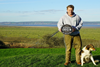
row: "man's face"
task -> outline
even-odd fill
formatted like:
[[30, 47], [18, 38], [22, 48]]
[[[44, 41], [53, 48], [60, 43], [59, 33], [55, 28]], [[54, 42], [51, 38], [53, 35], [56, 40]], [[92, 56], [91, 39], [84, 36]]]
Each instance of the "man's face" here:
[[69, 7], [68, 7], [67, 11], [69, 15], [72, 15], [73, 13], [73, 9]]

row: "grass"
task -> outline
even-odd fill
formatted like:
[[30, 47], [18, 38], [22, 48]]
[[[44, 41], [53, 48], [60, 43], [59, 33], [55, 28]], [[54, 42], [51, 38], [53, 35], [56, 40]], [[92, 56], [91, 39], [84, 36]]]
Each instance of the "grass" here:
[[[65, 58], [65, 48], [44, 48], [46, 49], [40, 48], [42, 49], [38, 48], [34, 48], [36, 49], [30, 48], [14, 48], [16, 49], [11, 48], [9, 49], [0, 49], [0, 67], [66, 67], [64, 66]], [[75, 61], [75, 49], [72, 49], [71, 55], [71, 59], [72, 63], [67, 66], [69, 67], [81, 67], [77, 65]], [[94, 59], [96, 59], [100, 60], [99, 56], [100, 57], [99, 51], [100, 51], [99, 47], [98, 49], [97, 47], [95, 52], [92, 52], [92, 53], [94, 57]], [[98, 63], [98, 66], [94, 66], [92, 62], [84, 64], [84, 66], [82, 67], [100, 67], [100, 63]]]
[[96, 40], [100, 40], [100, 35], [99, 37], [100, 32], [100, 28], [99, 28], [93, 27], [95, 28], [83, 28], [80, 30], [81, 34], [81, 38], [84, 39], [89, 39]]
[[[12, 27], [7, 26], [9, 27], [5, 26], [1, 26], [0, 29], [0, 41], [6, 42], [10, 42], [10, 44], [13, 43], [13, 47], [24, 47], [26, 48], [31, 46], [38, 47], [53, 47], [57, 46], [64, 47], [63, 38], [63, 34], [60, 32], [59, 32], [55, 35], [49, 39], [46, 39], [46, 36], [51, 35], [59, 29], [56, 27], [16, 27], [10, 26]], [[84, 46], [88, 44], [92, 44], [97, 48], [99, 48], [100, 38], [99, 34], [100, 32], [100, 28], [99, 28], [93, 27], [95, 28], [82, 28], [80, 31], [81, 36], [82, 40], [83, 47]], [[18, 46], [21, 45], [23, 46]], [[17, 44], [19, 45], [16, 45]]]
[[46, 34], [55, 32], [57, 29], [56, 27], [0, 27], [0, 35], [3, 37], [16, 37], [29, 38], [42, 38], [40, 37]]
[[[1, 38], [12, 38], [10, 37], [15, 38], [22, 38], [26, 39], [24, 38], [29, 39], [33, 39], [31, 38], [38, 39], [42, 39], [42, 35], [43, 36], [47, 34], [52, 34], [58, 30], [58, 28], [56, 27], [5, 27], [1, 26], [0, 29], [0, 34]], [[100, 28], [83, 28], [80, 30], [82, 39], [89, 39], [100, 40], [99, 32], [100, 34]], [[53, 37], [63, 37], [63, 34], [59, 32], [60, 33], [58, 33]]]
[[[46, 44], [52, 45], [52, 46], [49, 46], [50, 47], [55, 46], [59, 45], [59, 48], [14, 48], [0, 49], [0, 67], [64, 67], [65, 57], [65, 49], [66, 48], [61, 48], [62, 45], [64, 47], [63, 40], [62, 42], [63, 36], [63, 34], [59, 32], [60, 33], [58, 33], [54, 36], [51, 38], [47, 40], [44, 36], [53, 34], [57, 29], [57, 27], [5, 27], [1, 26], [0, 29], [0, 44], [5, 44], [2, 42], [8, 42], [14, 45], [14, 44], [16, 45], [17, 44], [22, 45], [22, 43], [27, 46], [31, 44], [32, 45], [36, 44], [36, 45], [34, 46], [38, 47], [42, 46], [44, 47], [48, 45]], [[96, 51], [92, 53], [94, 57], [94, 59], [96, 59], [100, 60], [100, 51], [99, 47], [100, 48], [99, 44], [100, 42], [100, 38], [99, 34], [100, 32], [100, 28], [82, 28], [80, 31], [81, 36], [83, 45], [84, 46], [91, 43], [96, 47]], [[75, 50], [73, 47], [71, 54], [71, 59], [72, 63], [67, 66], [69, 67], [81, 67], [79, 66], [75, 63]], [[98, 66], [94, 66], [92, 62], [88, 63], [87, 63], [82, 67], [100, 67], [100, 63], [98, 63]], [[43, 43], [43, 42], [47, 42], [48, 43]], [[53, 44], [57, 44], [55, 45], [53, 46], [53, 45]], [[38, 43], [37, 45], [36, 43], [37, 43]]]

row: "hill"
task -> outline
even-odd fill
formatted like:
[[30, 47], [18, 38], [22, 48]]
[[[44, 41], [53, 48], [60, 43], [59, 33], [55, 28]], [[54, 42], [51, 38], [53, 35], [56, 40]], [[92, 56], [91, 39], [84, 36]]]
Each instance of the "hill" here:
[[3, 26], [44, 26], [42, 25], [46, 26], [51, 25], [56, 26], [57, 24], [57, 22], [55, 21], [31, 21], [33, 22], [30, 21], [28, 22], [0, 22], [0, 25]]
[[[26, 22], [0, 22], [0, 26], [57, 26], [58, 21], [28, 21]], [[84, 22], [83, 26], [88, 27], [92, 26], [95, 27], [100, 27], [100, 21], [84, 21], [83, 24]]]

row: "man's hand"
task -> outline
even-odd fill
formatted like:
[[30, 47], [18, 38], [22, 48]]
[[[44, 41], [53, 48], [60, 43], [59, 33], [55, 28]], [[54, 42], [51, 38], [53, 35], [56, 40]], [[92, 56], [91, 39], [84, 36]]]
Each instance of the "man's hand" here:
[[76, 31], [76, 29], [77, 28], [73, 27], [72, 32]]
[[61, 29], [58, 30], [61, 32]]
[[75, 30], [75, 28], [73, 28], [72, 31], [73, 33]]

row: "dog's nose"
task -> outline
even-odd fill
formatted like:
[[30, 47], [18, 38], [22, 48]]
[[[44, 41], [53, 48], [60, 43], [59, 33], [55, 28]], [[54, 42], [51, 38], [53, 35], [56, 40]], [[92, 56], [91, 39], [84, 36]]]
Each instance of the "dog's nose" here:
[[93, 48], [94, 51], [97, 51], [95, 50], [97, 49]]
[[92, 51], [96, 51], [96, 49], [95, 48], [91, 48]]

